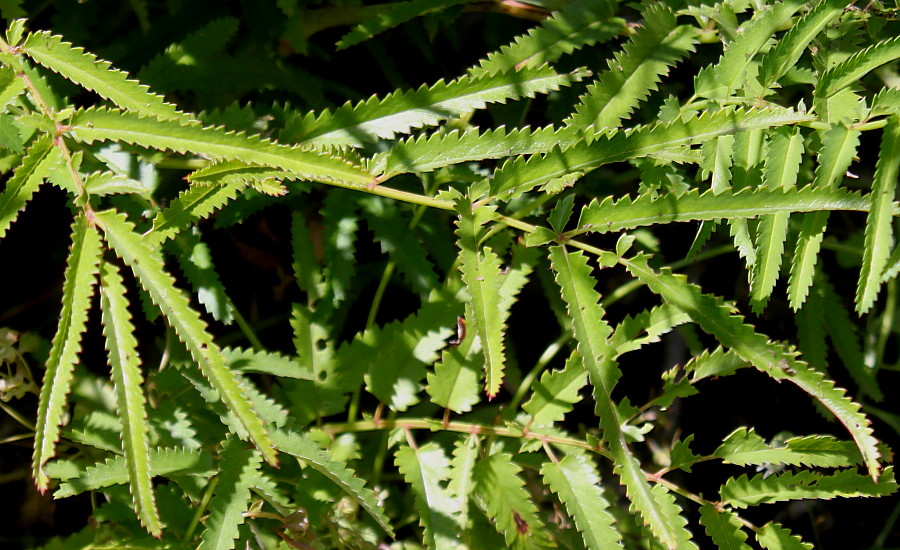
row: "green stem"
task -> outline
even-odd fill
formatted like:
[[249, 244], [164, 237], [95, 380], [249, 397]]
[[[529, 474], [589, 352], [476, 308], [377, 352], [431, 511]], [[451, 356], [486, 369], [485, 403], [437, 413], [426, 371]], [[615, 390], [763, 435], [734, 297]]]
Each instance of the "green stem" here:
[[191, 539], [196, 528], [199, 523], [200, 519], [206, 511], [210, 501], [212, 499], [214, 490], [219, 481], [218, 477], [211, 479], [208, 485], [201, 501], [197, 507], [193, 516], [185, 532], [183, 539], [182, 539], [184, 543], [188, 543]]
[[547, 347], [537, 361], [532, 369], [522, 380], [515, 394], [509, 404], [507, 408], [513, 410], [517, 409], [520, 403], [540, 373], [546, 368], [549, 363], [558, 353], [562, 346], [572, 338], [572, 335], [566, 331]]

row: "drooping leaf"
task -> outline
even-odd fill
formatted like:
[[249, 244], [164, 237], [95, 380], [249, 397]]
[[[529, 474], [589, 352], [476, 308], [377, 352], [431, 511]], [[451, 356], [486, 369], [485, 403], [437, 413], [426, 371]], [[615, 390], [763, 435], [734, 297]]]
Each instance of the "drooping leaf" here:
[[592, 550], [603, 550], [623, 547], [621, 541], [621, 534], [616, 530], [614, 517], [607, 511], [609, 505], [599, 486], [599, 474], [584, 454], [569, 454], [558, 462], [545, 462], [541, 469], [541, 474], [552, 491], [557, 494], [569, 513], [574, 518], [576, 526], [581, 533], [586, 547]]
[[390, 5], [378, 11], [377, 15], [357, 25], [337, 42], [337, 49], [339, 50], [347, 48], [367, 40], [378, 34], [424, 14], [475, 1], [476, 0], [409, 0]]
[[859, 405], [846, 396], [846, 391], [835, 386], [833, 382], [795, 358], [793, 354], [782, 345], [768, 340], [745, 323], [742, 316], [729, 313], [729, 306], [717, 297], [703, 293], [696, 285], [688, 283], [683, 275], [674, 275], [667, 268], [655, 273], [649, 266], [645, 254], [621, 261], [629, 271], [652, 291], [662, 296], [665, 301], [685, 311], [706, 332], [712, 335], [746, 361], [776, 380], [788, 380], [819, 401], [845, 426], [857, 444], [871, 477], [877, 479], [880, 471], [878, 442], [872, 434], [871, 423], [861, 411]]
[[676, 14], [672, 8], [663, 3], [652, 3], [643, 10], [643, 24], [627, 44], [608, 61], [609, 68], [600, 74], [589, 87], [576, 106], [576, 113], [566, 121], [567, 126], [586, 128], [593, 126], [595, 131], [608, 127], [618, 127], [621, 120], [628, 118], [639, 103], [645, 100], [673, 65], [694, 49], [697, 31], [694, 26], [676, 24]]
[[359, 147], [379, 139], [391, 139], [397, 134], [408, 134], [414, 129], [434, 125], [449, 118], [485, 107], [488, 103], [501, 103], [551, 92], [579, 81], [586, 76], [587, 72], [579, 71], [568, 74], [557, 74], [553, 69], [546, 67], [484, 75], [477, 77], [464, 76], [450, 82], [440, 81], [429, 87], [425, 85], [413, 91], [398, 91], [383, 98], [374, 96], [366, 101], [355, 104], [348, 103], [333, 111], [324, 111], [317, 115], [311, 113], [290, 121], [280, 136], [281, 140], [319, 147], [353, 146]]
[[461, 548], [459, 537], [459, 526], [455, 520], [460, 504], [450, 496], [442, 484], [449, 476], [449, 461], [440, 446], [434, 443], [429, 443], [416, 449], [403, 445], [395, 454], [395, 462], [400, 472], [411, 487], [414, 496], [420, 524], [424, 531], [424, 543], [428, 549], [448, 549]]
[[[881, 286], [881, 279], [893, 244], [893, 215], [892, 208], [900, 166], [900, 115], [892, 115], [885, 126], [874, 177], [871, 196], [872, 206], [866, 219], [865, 240], [862, 263], [855, 301], [857, 313], [864, 314], [873, 306]], [[900, 47], [900, 39], [897, 43]]]
[[261, 454], [246, 447], [239, 439], [231, 437], [224, 442], [220, 454], [221, 461], [220, 472], [217, 478], [218, 482], [208, 506], [209, 515], [206, 521], [199, 550], [232, 550], [238, 537], [238, 527], [244, 523], [244, 513], [248, 508], [251, 495], [250, 489], [254, 484], [262, 462]]
[[298, 147], [291, 147], [250, 135], [226, 131], [220, 128], [204, 127], [200, 124], [158, 120], [150, 117], [132, 113], [99, 108], [76, 111], [67, 125], [68, 133], [77, 140], [88, 144], [99, 141], [118, 141], [157, 149], [206, 155], [214, 159], [233, 160], [290, 171], [299, 178], [357, 188], [362, 188], [374, 182], [373, 177], [357, 166], [340, 158], [323, 153]]
[[9, 227], [16, 219], [19, 213], [37, 190], [44, 178], [48, 176], [50, 170], [61, 158], [58, 149], [52, 146], [51, 136], [44, 136], [34, 141], [24, 156], [21, 163], [10, 178], [6, 181], [5, 186], [0, 196], [0, 240], [4, 237]]
[[888, 466], [876, 481], [851, 469], [845, 470], [829, 475], [825, 475], [810, 471], [792, 472], [766, 476], [762, 474], [749, 478], [745, 475], [730, 479], [722, 486], [720, 493], [722, 501], [737, 508], [744, 508], [761, 504], [801, 499], [822, 499], [883, 496], [896, 492], [898, 486], [894, 479], [893, 467]]
[[81, 351], [81, 339], [86, 327], [88, 314], [98, 273], [101, 254], [101, 241], [98, 232], [85, 213], [80, 213], [72, 224], [72, 243], [68, 257], [63, 288], [63, 302], [56, 333], [52, 341], [42, 383], [38, 406], [32, 467], [34, 480], [39, 491], [46, 492], [50, 481], [44, 469], [45, 463], [55, 455], [56, 445], [60, 435], [60, 429], [74, 375], [75, 364]]
[[[754, 264], [750, 280], [750, 297], [754, 310], [759, 311], [763, 309], [775, 285], [780, 273], [789, 220], [789, 213], [779, 212], [763, 216], [757, 225], [756, 240], [757, 260]], [[764, 169], [763, 184], [766, 188], [788, 190], [795, 187], [803, 152], [803, 138], [796, 129], [778, 128], [772, 134]]]
[[181, 112], [173, 105], [165, 102], [161, 96], [151, 93], [148, 87], [133, 80], [129, 80], [127, 74], [112, 68], [109, 62], [97, 59], [93, 54], [64, 41], [61, 37], [42, 31], [30, 34], [21, 45], [23, 52], [40, 64], [111, 101], [123, 109], [162, 119], [178, 120], [184, 122], [192, 120], [190, 116]]
[[503, 379], [506, 358], [504, 341], [506, 320], [509, 315], [509, 308], [512, 304], [503, 307], [500, 301], [501, 265], [497, 254], [489, 247], [481, 245], [482, 226], [493, 217], [495, 209], [489, 206], [475, 207], [470, 199], [460, 197], [456, 204], [456, 209], [459, 216], [457, 223], [460, 269], [469, 297], [466, 309], [467, 322], [480, 339], [485, 361], [485, 390], [488, 397], [492, 398], [498, 393]]
[[614, 17], [615, 3], [609, 0], [598, 0], [590, 2], [570, 2], [563, 6], [525, 34], [519, 36], [509, 45], [501, 47], [499, 51], [491, 53], [475, 67], [469, 70], [469, 75], [477, 75], [501, 72], [511, 69], [532, 68], [554, 61], [563, 55], [571, 53], [575, 50], [608, 40], [616, 36], [625, 27], [625, 21], [620, 18]]
[[334, 460], [312, 440], [307, 437], [295, 432], [288, 432], [281, 430], [273, 430], [272, 437], [278, 450], [291, 455], [302, 461], [329, 479], [371, 515], [387, 534], [393, 537], [394, 533], [374, 493], [364, 486], [364, 481], [358, 477], [344, 464]]
[[[793, 257], [788, 293], [792, 309], [798, 310], [805, 299], [813, 280], [815, 267], [828, 218], [827, 211], [803, 215], [802, 222]], [[860, 131], [848, 127], [842, 124], [838, 124], [822, 134], [822, 145], [818, 155], [819, 166], [816, 171], [813, 186], [817, 189], [837, 187], [851, 163], [859, 145]]]
[[707, 533], [719, 549], [734, 550], [751, 550], [745, 542], [748, 536], [743, 530], [740, 522], [734, 513], [723, 509], [719, 509], [711, 503], [707, 502], [700, 506], [700, 522], [705, 528]]
[[140, 283], [163, 313], [223, 402], [238, 419], [265, 460], [271, 464], [277, 464], [277, 458], [263, 424], [239, 386], [232, 372], [228, 370], [223, 356], [199, 315], [189, 304], [187, 298], [174, 284], [174, 280], [164, 269], [159, 255], [133, 229], [133, 225], [122, 215], [112, 210], [95, 213], [95, 217], [102, 229], [106, 240], [114, 251], [130, 266]]
[[612, 390], [620, 375], [614, 352], [608, 340], [613, 332], [603, 317], [605, 313], [599, 302], [600, 297], [594, 288], [595, 282], [585, 255], [580, 252], [567, 253], [564, 247], [551, 247], [551, 263], [570, 317], [579, 352], [592, 385], [596, 410], [602, 432], [603, 441], [607, 443], [621, 481], [627, 490], [628, 497], [654, 535], [668, 548], [676, 548], [683, 536], [679, 525], [681, 521], [670, 515], [671, 510], [664, 507], [656, 500], [636, 458], [629, 449], [616, 403], [611, 399]]
[[122, 423], [122, 444], [128, 472], [129, 487], [132, 494], [137, 515], [144, 527], [154, 536], [161, 536], [162, 526], [156, 504], [151, 480], [149, 450], [150, 446], [145, 397], [143, 391], [143, 377], [141, 372], [136, 340], [121, 275], [113, 264], [104, 261], [101, 267], [101, 282], [100, 291], [103, 328], [116, 395], [117, 410]]

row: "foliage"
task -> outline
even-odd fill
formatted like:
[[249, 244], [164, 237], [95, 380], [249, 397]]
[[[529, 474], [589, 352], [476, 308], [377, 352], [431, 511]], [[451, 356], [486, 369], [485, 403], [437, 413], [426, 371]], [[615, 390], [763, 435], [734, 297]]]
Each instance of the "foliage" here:
[[[892, 336], [900, 250], [894, 239], [900, 148], [900, 103], [893, 64], [900, 56], [896, 13], [873, 1], [864, 10], [836, 0], [617, 3], [611, 0], [404, 0], [388, 4], [263, 2], [241, 20], [223, 9], [200, 15], [189, 31], [165, 28], [190, 3], [128, 4], [143, 36], [104, 45], [105, 29], [77, 29], [92, 7], [52, 6], [52, 15], [10, 20], [0, 44], [0, 246], [32, 237], [17, 230], [42, 204], [45, 186], [66, 200], [72, 220], [56, 331], [3, 329], [1, 345], [3, 409], [34, 435], [31, 476], [37, 489], [61, 499], [92, 493], [91, 526], [43, 547], [176, 548], [750, 548], [809, 548], [809, 529], [799, 522], [775, 523], [779, 502], [884, 497], [898, 490], [885, 435], [873, 415], [900, 429], [896, 413], [872, 405], [889, 399], [887, 345]], [[763, 373], [743, 397], [765, 410], [771, 392], [782, 392], [794, 410], [818, 410], [825, 419], [802, 435], [764, 434], [749, 415], [722, 434], [704, 426], [685, 436], [679, 426], [681, 404], [702, 402], [728, 379], [753, 380], [746, 366]], [[453, 67], [428, 81], [404, 82], [401, 57], [384, 53], [396, 41], [424, 44], [466, 39], [465, 25], [499, 26], [475, 56], [415, 61], [411, 69]], [[353, 59], [368, 46], [396, 90], [372, 94], [343, 84], [356, 70], [339, 66], [314, 75], [316, 63]], [[4, 16], [28, 16], [29, 9], [16, 2], [0, 4]], [[343, 38], [328, 44], [320, 30], [349, 26]], [[252, 228], [278, 250], [240, 240]], [[854, 273], [856, 294], [828, 281]], [[28, 363], [33, 359], [44, 365], [39, 391]], [[703, 269], [741, 274], [736, 281], [703, 275]], [[662, 348], [679, 350], [679, 359], [664, 358]], [[651, 362], [662, 380], [647, 382]], [[114, 66], [131, 66], [142, 82]], [[95, 364], [105, 354], [109, 375]], [[703, 415], [726, 416], [710, 405]]]

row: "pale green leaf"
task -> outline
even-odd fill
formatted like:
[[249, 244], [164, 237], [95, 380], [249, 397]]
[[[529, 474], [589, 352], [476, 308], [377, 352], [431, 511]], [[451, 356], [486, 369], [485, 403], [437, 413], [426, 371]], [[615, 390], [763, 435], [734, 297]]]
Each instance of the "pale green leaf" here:
[[628, 352], [636, 350], [649, 343], [654, 343], [660, 341], [660, 337], [680, 325], [690, 321], [690, 317], [685, 313], [667, 304], [663, 304], [634, 316], [629, 316], [624, 319], [616, 326], [613, 334], [610, 338], [610, 345], [614, 348], [617, 355], [621, 355]]
[[254, 450], [247, 448], [239, 439], [231, 437], [224, 442], [220, 454], [220, 470], [212, 498], [209, 502], [208, 509], [209, 514], [205, 523], [199, 550], [233, 550], [238, 536], [238, 527], [245, 522], [244, 512], [248, 510], [251, 496], [250, 490], [256, 482], [262, 462], [260, 454]]
[[26, 87], [24, 79], [17, 76], [15, 70], [9, 66], [0, 67], [0, 109], [5, 109], [11, 103], [16, 100], [21, 93], [25, 91]]
[[96, 220], [103, 230], [108, 243], [133, 271], [142, 286], [162, 312], [220, 398], [232, 413], [236, 416], [256, 447], [270, 464], [277, 464], [277, 458], [263, 424], [238, 384], [234, 374], [227, 367], [223, 356], [199, 315], [190, 305], [185, 295], [174, 284], [173, 278], [165, 270], [157, 251], [153, 250], [133, 229], [133, 225], [122, 215], [112, 210], [95, 213]]
[[748, 535], [742, 530], [742, 525], [734, 513], [723, 509], [719, 509], [711, 503], [705, 502], [700, 508], [700, 522], [705, 528], [709, 536], [720, 550], [751, 550], [745, 542]]
[[419, 519], [419, 524], [423, 527], [425, 547], [432, 549], [448, 549], [461, 548], [456, 515], [459, 509], [459, 502], [450, 497], [442, 484], [449, 476], [449, 461], [440, 446], [433, 442], [414, 449], [408, 446], [402, 446], [395, 452], [395, 463], [406, 481], [411, 486]]
[[480, 400], [480, 382], [483, 371], [484, 356], [481, 346], [481, 339], [467, 329], [464, 338], [457, 344], [442, 349], [440, 361], [435, 364], [433, 372], [427, 373], [427, 385], [425, 389], [435, 404], [449, 409], [457, 413], [469, 412]]
[[676, 26], [676, 14], [672, 8], [661, 2], [651, 4], [644, 9], [642, 25], [627, 44], [608, 61], [609, 68], [600, 74], [589, 87], [576, 106], [576, 112], [566, 121], [566, 125], [581, 128], [593, 126], [595, 131], [608, 127], [619, 126], [621, 120], [629, 118], [637, 105], [646, 99], [650, 92], [654, 91], [661, 78], [666, 75], [672, 66], [694, 49], [697, 32], [695, 27], [686, 25]]
[[[881, 287], [881, 281], [894, 240], [893, 235], [893, 214], [892, 209], [900, 166], [900, 115], [892, 115], [885, 126], [875, 172], [871, 195], [872, 205], [866, 220], [865, 241], [861, 271], [856, 293], [856, 311], [860, 314], [866, 313], [873, 305]], [[896, 43], [900, 46], [900, 36]]]
[[87, 194], [95, 196], [102, 196], [118, 194], [137, 194], [146, 197], [150, 196], [150, 191], [144, 184], [137, 180], [118, 174], [108, 171], [95, 172], [84, 177], [84, 189]]
[[163, 121], [133, 113], [102, 109], [78, 110], [72, 117], [67, 126], [68, 133], [78, 141], [89, 143], [100, 141], [118, 141], [152, 148], [205, 155], [215, 159], [238, 161], [290, 171], [298, 178], [358, 188], [374, 183], [373, 177], [357, 166], [343, 159], [323, 153], [298, 147], [287, 146], [251, 135], [228, 131], [221, 128], [205, 127], [198, 123], [183, 123], [176, 121]]
[[747, 361], [743, 359], [731, 350], [726, 351], [721, 348], [718, 348], [712, 352], [705, 351], [700, 355], [693, 358], [684, 366], [685, 373], [692, 374], [691, 382], [694, 383], [705, 378], [712, 378], [730, 375], [739, 369], [745, 367], [750, 366]]
[[101, 266], [101, 280], [100, 293], [103, 328], [116, 396], [117, 409], [122, 425], [122, 444], [128, 472], [129, 485], [137, 515], [144, 527], [154, 536], [161, 536], [162, 528], [151, 481], [146, 401], [143, 391], [143, 379], [134, 331], [122, 278], [117, 267], [105, 261]]
[[63, 302], [56, 333], [52, 341], [42, 382], [36, 419], [33, 461], [33, 476], [37, 487], [43, 494], [49, 486], [49, 479], [44, 470], [44, 464], [55, 455], [56, 445], [60, 435], [60, 429], [74, 375], [74, 369], [81, 350], [81, 338], [85, 330], [102, 252], [100, 236], [88, 217], [83, 212], [75, 220], [72, 227], [72, 243], [68, 257], [63, 286]]
[[759, 474], [750, 479], [745, 475], [730, 479], [721, 487], [720, 494], [723, 502], [738, 508], [744, 508], [761, 504], [803, 499], [823, 499], [884, 496], [896, 492], [898, 487], [894, 479], [893, 467], [886, 467], [876, 482], [869, 477], [858, 473], [854, 469], [842, 470], [829, 476], [809, 471], [771, 475]]
[[599, 485], [599, 476], [595, 468], [584, 454], [569, 454], [558, 462], [545, 462], [540, 470], [548, 487], [557, 495], [575, 521], [576, 526], [581, 533], [586, 547], [592, 550], [605, 550], [615, 548], [622, 548], [621, 536], [615, 527], [615, 519], [607, 510], [609, 506]]
[[165, 102], [162, 97], [150, 92], [148, 87], [128, 78], [128, 74], [112, 68], [109, 62], [98, 59], [92, 54], [67, 42], [63, 42], [61, 37], [43, 31], [30, 34], [22, 45], [23, 51], [38, 63], [113, 102], [122, 109], [162, 119], [170, 119], [185, 122], [192, 120], [190, 116], [177, 110], [175, 106]]
[[458, 438], [452, 451], [453, 457], [450, 464], [448, 491], [457, 501], [458, 512], [457, 516], [460, 528], [467, 528], [468, 522], [470, 497], [474, 487], [473, 472], [478, 459], [479, 439], [474, 433]]

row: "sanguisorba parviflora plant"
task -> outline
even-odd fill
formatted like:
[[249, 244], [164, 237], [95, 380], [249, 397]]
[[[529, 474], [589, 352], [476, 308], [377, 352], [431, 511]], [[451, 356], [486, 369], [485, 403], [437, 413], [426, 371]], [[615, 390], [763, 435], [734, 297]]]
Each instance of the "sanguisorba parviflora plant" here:
[[[101, 493], [93, 527], [68, 540], [174, 548], [374, 548], [396, 539], [431, 548], [569, 547], [608, 548], [747, 548], [748, 536], [767, 549], [811, 548], [779, 522], [752, 523], [741, 515], [747, 507], [790, 500], [875, 497], [895, 492], [894, 472], [863, 408], [827, 375], [824, 349], [829, 335], [858, 394], [875, 402], [883, 397], [876, 380], [882, 363], [867, 361], [821, 261], [830, 212], [853, 211], [867, 217], [855, 301], [856, 313], [866, 314], [900, 269], [892, 231], [900, 150], [900, 90], [883, 86], [873, 72], [900, 57], [892, 14], [836, 0], [694, 4], [643, 3], [639, 13], [609, 0], [516, 3], [543, 20], [456, 78], [315, 112], [255, 104], [201, 113], [184, 112], [134, 79], [50, 32], [29, 32], [27, 20], [11, 21], [0, 44], [0, 140], [9, 170], [0, 199], [1, 238], [42, 184], [67, 192], [74, 216], [58, 326], [45, 362], [34, 432], [33, 477], [38, 489], [61, 498], [92, 490]], [[294, 354], [266, 351], [235, 306], [216, 271], [198, 223], [213, 216], [226, 227], [277, 203], [290, 205], [294, 278], [304, 298], [291, 305]], [[808, 433], [768, 442], [750, 426], [737, 426], [711, 454], [694, 454], [691, 435], [645, 450], [653, 425], [645, 414], [716, 386], [713, 380], [750, 368], [797, 387], [842, 426], [843, 437]], [[708, 292], [679, 273], [711, 238], [726, 239], [739, 254], [749, 282], [749, 308], [764, 311], [782, 275], [802, 336], [799, 349], [766, 336], [743, 316], [744, 307]], [[713, 344], [664, 374], [653, 400], [639, 407], [617, 396], [621, 357], [692, 325]], [[541, 356], [510, 361], [508, 325], [523, 322], [510, 313], [524, 285], [538, 278], [559, 324], [558, 336]], [[342, 342], [350, 301], [372, 299], [358, 292], [354, 249], [364, 223], [388, 257], [365, 329]], [[475, 127], [472, 112], [550, 94], [574, 98], [567, 116], [541, 127]], [[417, 0], [386, 5], [338, 43], [347, 48], [427, 12], [457, 14], [464, 0]], [[99, 307], [110, 372], [106, 381], [78, 366], [89, 310]], [[677, 223], [698, 227], [689, 256], [667, 268], [649, 236]], [[386, 286], [392, 279], [419, 298], [417, 312], [386, 325], [374, 322]], [[165, 205], [156, 188], [111, 160], [122, 155], [154, 174], [190, 168], [181, 191]], [[691, 467], [710, 460], [742, 467], [711, 496], [691, 492]], [[636, 287], [650, 290], [659, 303], [613, 323], [604, 308]], [[134, 323], [167, 327], [161, 364], [142, 363]], [[850, 190], [844, 182], [863, 139], [880, 144], [875, 169]], [[50, 72], [96, 95], [96, 105], [75, 108], [48, 83]], [[560, 64], [590, 49], [613, 52], [605, 66], [563, 71]], [[611, 166], [637, 169], [631, 188], [598, 185], [596, 175]], [[75, 389], [79, 379], [94, 379], [105, 397], [69, 418], [68, 403], [93, 399]], [[222, 347], [208, 323], [241, 327], [247, 347]], [[699, 48], [722, 50], [716, 60], [683, 78]], [[598, 283], [612, 272], [631, 281], [601, 296]], [[574, 416], [574, 405], [592, 400], [595, 417]], [[666, 79], [679, 63], [679, 87]], [[178, 281], [165, 258], [179, 264]]]

